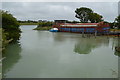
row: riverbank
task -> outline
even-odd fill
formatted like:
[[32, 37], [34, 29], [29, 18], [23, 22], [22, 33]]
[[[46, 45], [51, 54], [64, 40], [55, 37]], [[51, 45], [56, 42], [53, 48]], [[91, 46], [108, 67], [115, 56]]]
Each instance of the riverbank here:
[[7, 36], [8, 34], [9, 33], [5, 32], [4, 31], [1, 27], [0, 30], [0, 52], [3, 51], [8, 44], [14, 40], [12, 39], [7, 40], [6, 34]]
[[0, 28], [0, 53], [2, 50], [2, 28]]
[[115, 47], [115, 50], [118, 52], [120, 52], [120, 47]]
[[21, 31], [19, 27], [19, 24], [16, 18], [11, 14], [7, 11], [2, 11], [1, 16], [2, 14], [2, 21], [1, 34], [2, 38], [1, 36], [2, 47], [1, 47], [3, 51], [7, 45], [11, 42], [15, 42], [20, 39], [21, 33]]
[[51, 26], [47, 27], [37, 27], [34, 29], [32, 30], [49, 30], [53, 27]]
[[111, 32], [120, 32], [120, 29], [110, 29]]

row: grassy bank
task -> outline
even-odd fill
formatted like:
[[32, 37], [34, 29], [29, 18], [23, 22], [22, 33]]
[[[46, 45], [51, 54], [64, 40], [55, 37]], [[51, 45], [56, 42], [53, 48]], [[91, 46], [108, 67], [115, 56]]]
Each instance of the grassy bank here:
[[51, 26], [47, 27], [38, 27], [33, 30], [49, 30], [53, 27]]
[[18, 23], [21, 25], [38, 25], [38, 23]]
[[110, 29], [110, 31], [120, 31], [120, 29]]
[[50, 21], [46, 22], [39, 22], [37, 28], [33, 29], [36, 30], [50, 30], [52, 28], [53, 22], [48, 22]]

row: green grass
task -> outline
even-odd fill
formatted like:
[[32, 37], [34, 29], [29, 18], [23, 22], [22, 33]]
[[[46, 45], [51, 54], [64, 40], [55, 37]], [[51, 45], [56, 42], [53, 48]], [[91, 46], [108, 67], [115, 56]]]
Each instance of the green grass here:
[[33, 30], [49, 30], [53, 27], [50, 26], [48, 27], [38, 27]]
[[110, 31], [120, 31], [120, 29], [110, 29]]

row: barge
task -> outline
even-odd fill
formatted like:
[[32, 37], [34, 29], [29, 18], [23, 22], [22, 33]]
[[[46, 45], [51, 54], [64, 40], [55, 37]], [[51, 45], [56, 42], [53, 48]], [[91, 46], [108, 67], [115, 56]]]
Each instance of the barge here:
[[93, 23], [66, 23], [66, 21], [64, 20], [55, 20], [53, 27], [53, 28], [57, 28], [59, 32], [68, 32], [81, 33], [95, 33], [108, 34], [110, 31], [110, 25], [109, 24], [105, 22]]

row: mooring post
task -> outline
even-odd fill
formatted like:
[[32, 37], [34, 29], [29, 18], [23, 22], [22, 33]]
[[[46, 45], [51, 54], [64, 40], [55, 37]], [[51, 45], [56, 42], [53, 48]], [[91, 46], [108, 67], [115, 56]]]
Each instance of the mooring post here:
[[107, 32], [107, 38], [109, 38], [109, 32]]
[[84, 37], [84, 31], [82, 31], [82, 37]]
[[97, 31], [95, 31], [95, 39], [97, 35]]

